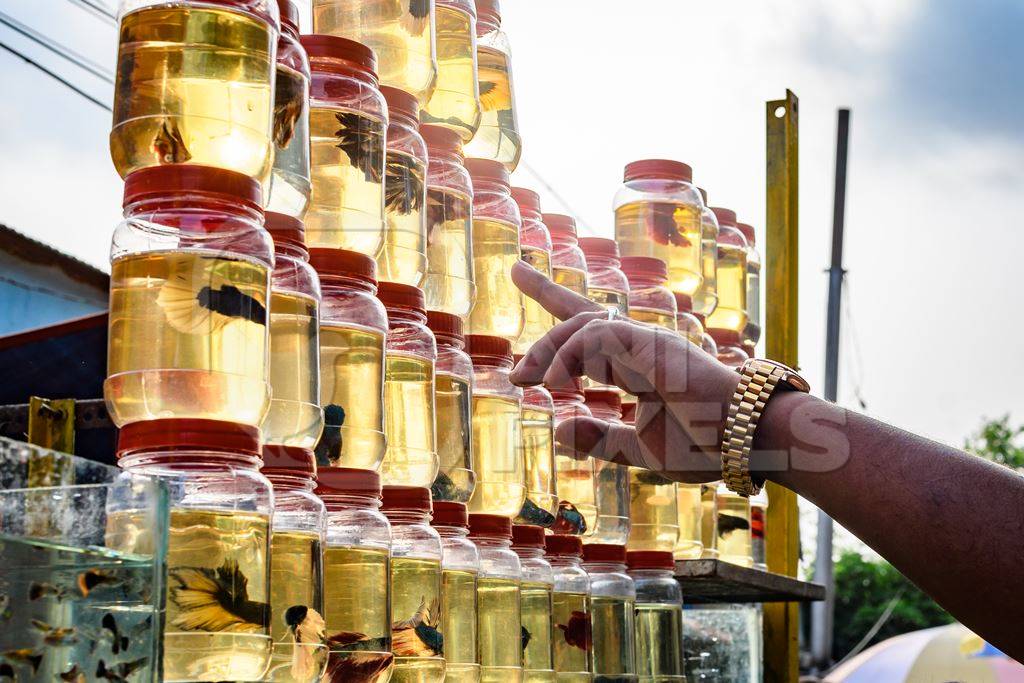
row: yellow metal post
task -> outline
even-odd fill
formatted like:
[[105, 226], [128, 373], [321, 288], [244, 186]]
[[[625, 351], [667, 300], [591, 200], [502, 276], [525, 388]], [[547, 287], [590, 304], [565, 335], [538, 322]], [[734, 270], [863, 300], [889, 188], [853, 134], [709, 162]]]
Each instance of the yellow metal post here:
[[[798, 367], [798, 277], [799, 255], [798, 205], [799, 187], [798, 146], [798, 97], [787, 89], [786, 99], [767, 102], [766, 299], [765, 337], [768, 357], [793, 367]], [[798, 612], [796, 603], [768, 603], [764, 609], [764, 680], [769, 683], [795, 683], [798, 679]], [[796, 494], [779, 486], [768, 484], [769, 506], [767, 516], [767, 563], [770, 571], [796, 577], [798, 565], [799, 539], [799, 522]]]

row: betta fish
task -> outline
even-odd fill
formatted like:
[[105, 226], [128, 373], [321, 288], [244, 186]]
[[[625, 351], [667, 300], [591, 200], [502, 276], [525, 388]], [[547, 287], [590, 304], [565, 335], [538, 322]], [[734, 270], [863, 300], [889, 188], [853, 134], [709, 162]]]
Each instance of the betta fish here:
[[76, 629], [72, 627], [63, 628], [59, 627], [55, 627], [40, 620], [32, 619], [30, 623], [37, 630], [43, 634], [43, 643], [55, 646], [72, 644], [77, 642], [78, 638]]
[[590, 649], [592, 640], [591, 627], [591, 622], [589, 614], [579, 611], [573, 611], [567, 624], [556, 624], [556, 628], [560, 629], [563, 633], [564, 639], [567, 644], [585, 651]]
[[266, 307], [251, 296], [244, 293], [234, 285], [224, 285], [216, 289], [206, 286], [200, 289], [195, 298], [199, 305], [221, 315], [231, 318], [241, 318], [262, 325], [266, 324]]
[[671, 480], [658, 473], [651, 470], [637, 468], [632, 475], [637, 483], [646, 485], [661, 486], [673, 484]]
[[733, 531], [750, 529], [750, 525], [749, 521], [741, 517], [720, 512], [718, 513], [718, 535], [721, 539]]
[[384, 157], [383, 131], [380, 123], [352, 112], [335, 112], [335, 117], [341, 127], [333, 134], [338, 140], [336, 146], [346, 154], [352, 166], [363, 172], [366, 182], [378, 184], [382, 182], [382, 169]]
[[532, 634], [525, 626], [521, 626], [521, 649], [524, 654], [529, 644], [532, 639]]
[[690, 210], [673, 204], [653, 203], [643, 217], [647, 225], [648, 236], [657, 244], [685, 248], [691, 246], [691, 242], [680, 229], [680, 225], [676, 219], [687, 220], [685, 216], [677, 215], [681, 212], [686, 212]]
[[160, 287], [156, 300], [170, 325], [180, 333], [207, 335], [218, 330], [233, 319], [243, 319], [262, 325], [266, 324], [266, 308], [262, 303], [230, 282], [229, 277], [224, 271], [234, 269], [234, 262], [225, 263], [220, 259], [188, 257], [177, 260], [173, 265], [171, 274]]
[[435, 189], [428, 188], [426, 209], [427, 217], [427, 246], [433, 245], [435, 241], [442, 238], [443, 233], [450, 229], [455, 230], [460, 230], [464, 229], [469, 219], [468, 200], [464, 197]]
[[440, 618], [440, 606], [436, 597], [428, 607], [424, 597], [412, 619], [392, 623], [392, 650], [397, 657], [428, 657], [439, 656], [443, 654], [443, 637], [438, 629]]
[[83, 597], [87, 597], [95, 589], [102, 586], [113, 586], [121, 584], [123, 581], [110, 571], [95, 568], [84, 571], [78, 575], [76, 583]]
[[343, 429], [346, 413], [343, 407], [333, 403], [324, 406], [324, 425], [320, 439], [315, 448], [316, 461], [318, 466], [325, 467], [336, 465], [340, 462], [343, 445]]
[[173, 568], [168, 571], [170, 586], [169, 595], [179, 612], [172, 625], [184, 631], [197, 631], [257, 633], [264, 631], [268, 623], [269, 606], [265, 603], [250, 600], [248, 596], [248, 579], [241, 571], [236, 560], [228, 559], [217, 569], [182, 567]]
[[327, 683], [375, 683], [385, 678], [392, 666], [394, 656], [390, 650], [390, 639], [386, 637], [382, 638], [368, 638], [365, 634], [352, 632], [339, 632], [330, 636], [327, 641], [330, 650], [326, 675], [323, 680]]
[[275, 80], [275, 94], [273, 116], [273, 140], [277, 150], [285, 150], [293, 138], [299, 117], [302, 113], [306, 95], [303, 79], [278, 69]]
[[483, 111], [491, 111], [504, 109], [508, 107], [511, 100], [511, 92], [507, 75], [498, 70], [480, 65], [479, 70], [480, 79], [479, 84], [479, 92], [481, 104]]
[[429, 23], [431, 4], [431, 0], [409, 0], [408, 11], [402, 15], [401, 23], [404, 29], [412, 36], [421, 36]]
[[179, 164], [188, 162], [192, 157], [186, 146], [184, 139], [177, 125], [168, 118], [164, 118], [153, 140], [151, 148], [156, 157], [159, 164]]
[[424, 200], [424, 184], [422, 166], [412, 156], [400, 155], [388, 155], [385, 170], [384, 190], [386, 211], [403, 215], [407, 215], [422, 209]]
[[284, 618], [286, 624], [292, 634], [295, 644], [291, 669], [291, 674], [295, 680], [307, 680], [315, 671], [316, 665], [314, 661], [312, 649], [304, 645], [317, 645], [322, 643], [325, 635], [325, 620], [317, 611], [303, 605], [296, 605], [288, 608], [285, 613]]
[[527, 496], [516, 521], [521, 523], [548, 528], [552, 526], [556, 520], [554, 515], [538, 506]]
[[37, 673], [43, 658], [43, 653], [33, 649], [25, 648], [24, 649], [10, 650], [0, 653], [0, 658], [12, 663], [29, 665], [34, 673]]
[[564, 535], [582, 535], [586, 533], [587, 529], [587, 524], [585, 518], [570, 501], [560, 501], [555, 523], [551, 528], [553, 533]]
[[439, 501], [449, 501], [460, 500], [458, 487], [446, 473], [440, 470], [431, 486], [432, 500]]

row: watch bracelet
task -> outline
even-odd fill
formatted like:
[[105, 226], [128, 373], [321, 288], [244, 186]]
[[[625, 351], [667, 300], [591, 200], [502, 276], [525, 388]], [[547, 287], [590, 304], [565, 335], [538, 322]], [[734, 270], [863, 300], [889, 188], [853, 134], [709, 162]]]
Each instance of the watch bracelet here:
[[[758, 494], [761, 487], [753, 483], [750, 473], [750, 455], [752, 450], [754, 433], [768, 399], [772, 396], [782, 375], [775, 366], [765, 373], [763, 367], [748, 365], [741, 372], [741, 379], [731, 400], [723, 434], [722, 451], [722, 475], [727, 487], [736, 493], [746, 496]], [[740, 412], [745, 408], [745, 422], [739, 422]]]

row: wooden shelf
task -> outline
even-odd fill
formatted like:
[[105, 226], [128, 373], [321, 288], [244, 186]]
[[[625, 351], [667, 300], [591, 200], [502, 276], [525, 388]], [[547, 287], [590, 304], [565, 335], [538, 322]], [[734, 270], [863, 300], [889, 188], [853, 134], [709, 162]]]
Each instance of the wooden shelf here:
[[682, 587], [685, 604], [792, 602], [806, 602], [824, 600], [826, 593], [824, 586], [761, 570], [736, 565], [718, 560], [677, 560], [675, 575]]

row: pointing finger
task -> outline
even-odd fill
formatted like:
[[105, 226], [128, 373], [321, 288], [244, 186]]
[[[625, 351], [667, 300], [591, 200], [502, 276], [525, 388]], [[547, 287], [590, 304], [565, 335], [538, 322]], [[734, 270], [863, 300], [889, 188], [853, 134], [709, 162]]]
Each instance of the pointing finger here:
[[525, 263], [520, 261], [513, 266], [511, 273], [513, 281], [522, 292], [539, 303], [546, 310], [560, 320], [567, 320], [578, 314], [588, 312], [600, 312], [606, 310], [602, 306], [572, 291], [553, 282], [543, 274]]

